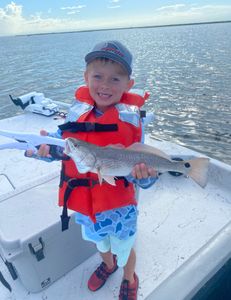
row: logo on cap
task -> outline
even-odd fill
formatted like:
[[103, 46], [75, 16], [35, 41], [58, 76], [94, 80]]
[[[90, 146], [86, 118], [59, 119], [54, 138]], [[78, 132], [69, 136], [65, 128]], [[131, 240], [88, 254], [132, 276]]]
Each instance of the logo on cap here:
[[106, 46], [101, 49], [102, 51], [111, 52], [122, 57], [124, 57], [124, 55], [115, 45], [111, 43], [107, 43], [107, 46]]

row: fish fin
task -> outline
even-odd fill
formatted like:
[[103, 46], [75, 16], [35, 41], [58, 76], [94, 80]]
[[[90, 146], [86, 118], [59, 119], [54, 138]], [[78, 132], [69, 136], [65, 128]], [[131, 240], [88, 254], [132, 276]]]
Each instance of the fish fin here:
[[206, 186], [208, 178], [208, 170], [209, 164], [209, 160], [210, 159], [201, 157], [199, 158], [198, 158], [186, 161], [190, 164], [191, 168], [191, 169], [187, 175], [190, 177], [198, 184], [202, 187], [204, 188]]
[[171, 159], [167, 154], [160, 150], [154, 147], [150, 146], [146, 144], [140, 143], [136, 142], [138, 143], [135, 143], [126, 148], [127, 149], [129, 150], [136, 151], [144, 152], [153, 154], [166, 159], [171, 161]]
[[90, 171], [91, 171], [91, 167], [78, 165], [78, 161], [77, 163], [73, 158], [73, 160], [79, 173], [84, 174]]
[[99, 168], [98, 167], [97, 172], [99, 183], [101, 186], [102, 184], [103, 179]]
[[123, 149], [126, 147], [124, 145], [117, 143], [119, 144], [109, 144], [105, 147], [115, 148], [119, 149]]
[[116, 186], [115, 180], [113, 176], [106, 176], [104, 175], [102, 176], [105, 181], [111, 185]]
[[116, 186], [115, 180], [113, 176], [103, 175], [101, 173], [99, 168], [98, 167], [97, 172], [99, 183], [101, 186], [103, 181], [104, 180], [111, 185]]

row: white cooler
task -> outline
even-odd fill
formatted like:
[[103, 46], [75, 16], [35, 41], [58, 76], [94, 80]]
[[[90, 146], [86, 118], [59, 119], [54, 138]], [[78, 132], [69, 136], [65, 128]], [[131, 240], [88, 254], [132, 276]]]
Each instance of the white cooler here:
[[68, 230], [61, 232], [61, 225], [60, 216], [62, 209], [57, 205], [58, 199], [58, 191], [59, 177], [56, 173], [56, 176], [44, 179], [27, 187], [17, 189], [7, 194], [0, 196], [0, 252], [1, 256], [7, 263], [13, 279], [19, 278], [27, 290], [31, 292], [38, 292], [47, 287], [60, 277], [84, 261], [97, 251], [93, 244], [82, 240], [80, 226], [74, 223], [74, 212], [69, 212], [71, 216], [70, 222]]

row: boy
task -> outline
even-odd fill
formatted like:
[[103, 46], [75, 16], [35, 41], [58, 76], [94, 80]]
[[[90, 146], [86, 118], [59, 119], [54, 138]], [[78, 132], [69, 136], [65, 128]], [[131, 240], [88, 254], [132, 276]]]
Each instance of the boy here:
[[[60, 206], [66, 202], [67, 207], [76, 211], [76, 222], [82, 225], [82, 234], [84, 239], [92, 241], [96, 244], [103, 261], [91, 276], [88, 282], [88, 287], [92, 292], [101, 288], [108, 278], [112, 274], [120, 267], [124, 267], [124, 274], [120, 289], [119, 299], [136, 300], [139, 282], [135, 269], [136, 256], [133, 247], [136, 235], [137, 207], [134, 184], [146, 188], [155, 182], [157, 175], [153, 168], [148, 168], [143, 162], [134, 166], [131, 174], [125, 178], [116, 178], [116, 187], [104, 182], [100, 185], [96, 174], [89, 172], [85, 174], [79, 173], [72, 160], [63, 160], [60, 188]], [[139, 109], [145, 100], [140, 96], [128, 93], [135, 81], [130, 78], [132, 71], [132, 56], [128, 49], [118, 41], [108, 41], [97, 44], [90, 53], [86, 55], [85, 60], [87, 65], [84, 75], [86, 86], [78, 89], [76, 93], [77, 100], [70, 110], [65, 124], [60, 126], [60, 130], [54, 136], [60, 135], [64, 138], [73, 137], [80, 139], [102, 146], [110, 144], [119, 144], [127, 147], [136, 142], [140, 142], [142, 137], [142, 131], [139, 113]], [[49, 145], [41, 145], [38, 152], [39, 156], [49, 156]], [[72, 182], [76, 182], [71, 191], [69, 187]], [[44, 135], [49, 134], [45, 131], [40, 132]]]

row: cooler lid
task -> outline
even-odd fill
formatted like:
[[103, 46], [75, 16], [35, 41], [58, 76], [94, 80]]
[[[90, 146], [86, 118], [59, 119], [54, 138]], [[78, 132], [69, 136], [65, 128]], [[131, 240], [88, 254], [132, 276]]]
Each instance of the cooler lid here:
[[10, 193], [4, 195], [0, 197], [0, 209], [1, 213], [0, 218], [0, 242], [12, 242], [15, 240], [23, 240], [45, 229], [60, 220], [61, 208], [57, 205], [58, 199], [58, 194], [59, 176], [56, 172], [56, 175], [50, 175], [40, 179], [40, 181], [34, 182], [34, 186], [19, 188]]

